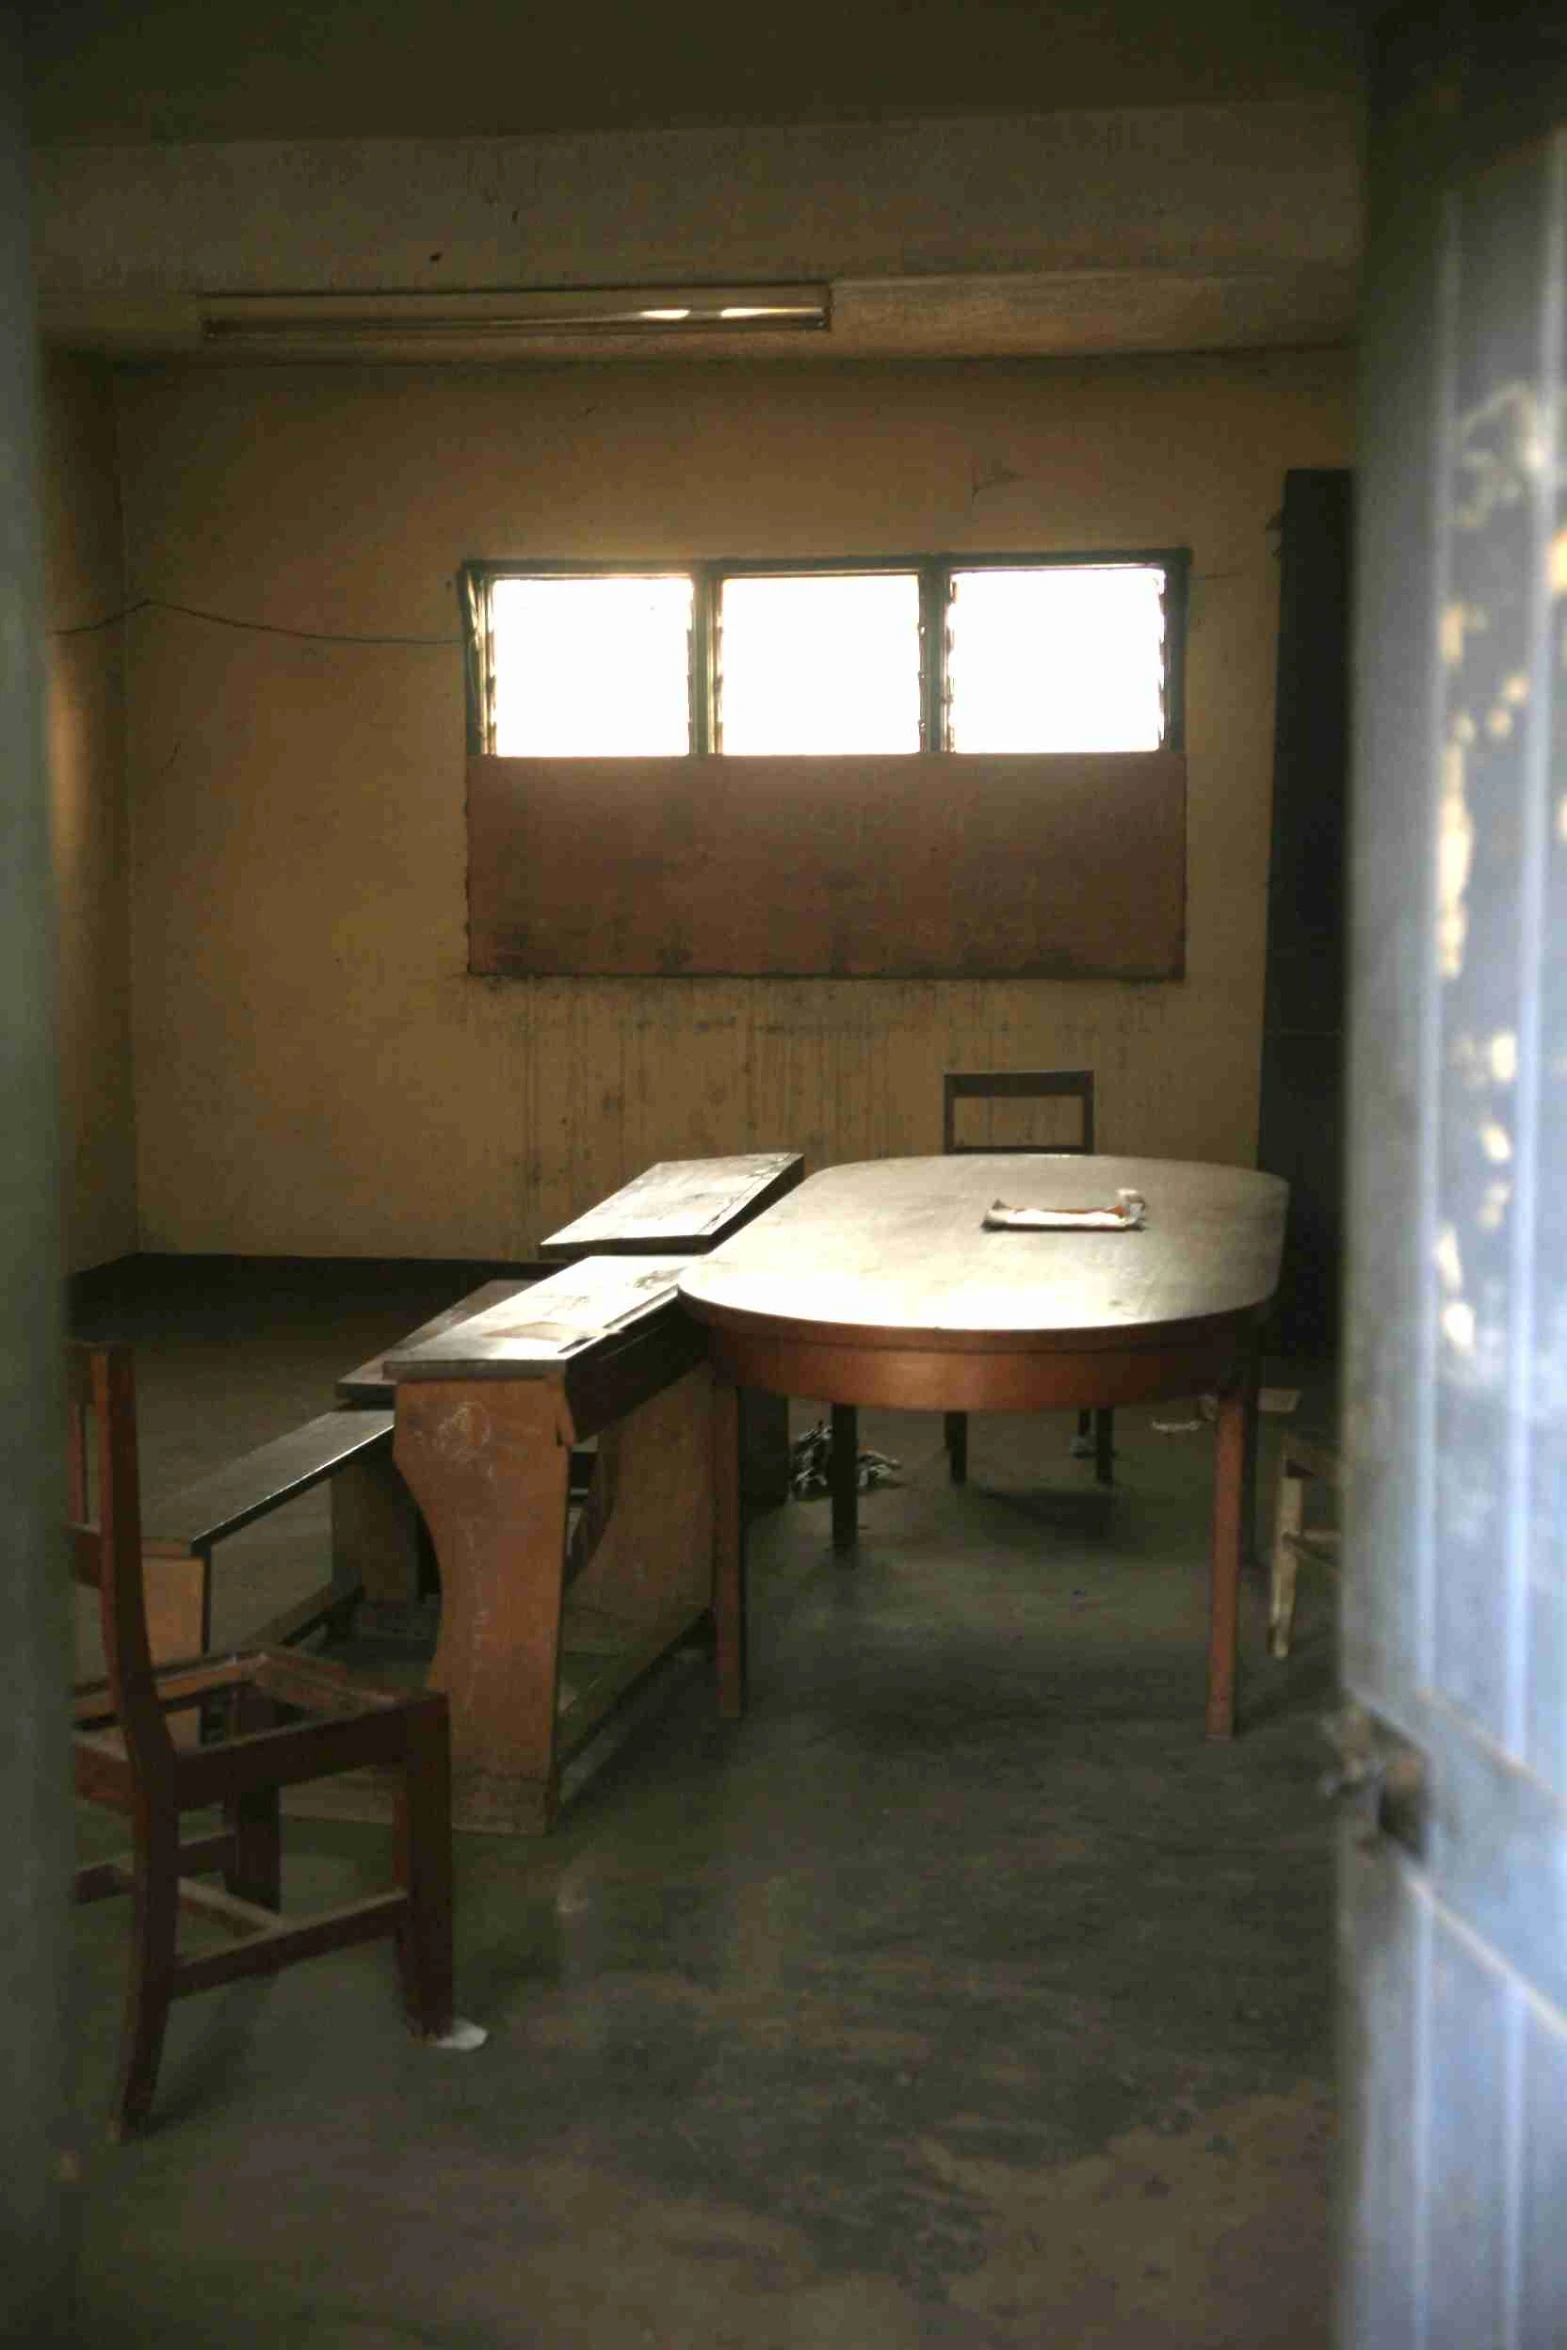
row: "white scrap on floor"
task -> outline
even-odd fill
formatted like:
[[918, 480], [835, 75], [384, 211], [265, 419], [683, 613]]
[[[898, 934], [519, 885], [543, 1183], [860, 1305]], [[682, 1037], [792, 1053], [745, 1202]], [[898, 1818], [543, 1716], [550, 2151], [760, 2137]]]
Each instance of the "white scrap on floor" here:
[[469, 2020], [457, 2017], [444, 2034], [433, 2036], [427, 2045], [446, 2051], [469, 2052], [485, 2044], [489, 2035], [485, 2028]]

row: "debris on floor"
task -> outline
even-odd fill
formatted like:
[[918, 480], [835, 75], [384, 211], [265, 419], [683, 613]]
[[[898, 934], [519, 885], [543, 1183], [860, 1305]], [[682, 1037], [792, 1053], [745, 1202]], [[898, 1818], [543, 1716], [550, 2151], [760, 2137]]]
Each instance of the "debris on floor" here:
[[[821, 1420], [791, 1444], [789, 1489], [793, 1498], [808, 1498], [829, 1491], [832, 1455], [832, 1435], [830, 1422]], [[894, 1481], [901, 1463], [872, 1450], [863, 1448], [857, 1454], [856, 1483], [859, 1492]]]
[[[1289, 1415], [1295, 1411], [1300, 1401], [1300, 1388], [1266, 1387], [1260, 1389], [1258, 1396], [1258, 1411], [1263, 1414], [1277, 1416]], [[1216, 1420], [1218, 1415], [1218, 1397], [1214, 1394], [1206, 1393], [1198, 1398], [1201, 1414], [1210, 1421]]]

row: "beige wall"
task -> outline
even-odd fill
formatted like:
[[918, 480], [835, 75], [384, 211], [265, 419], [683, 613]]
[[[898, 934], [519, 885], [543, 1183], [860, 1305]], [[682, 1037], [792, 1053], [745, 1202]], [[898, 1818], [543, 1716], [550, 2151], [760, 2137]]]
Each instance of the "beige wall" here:
[[[1101, 1147], [1249, 1161], [1256, 1133], [1277, 579], [1268, 533], [1287, 468], [1349, 461], [1349, 356], [1314, 351], [1216, 359], [836, 367], [819, 363], [517, 370], [171, 369], [121, 377], [119, 396], [128, 575], [134, 593], [258, 625], [235, 628], [159, 609], [139, 616], [127, 637], [141, 1239], [153, 1249], [513, 1255], [655, 1158], [773, 1146], [800, 1147], [811, 1163], [939, 1148], [940, 1073], [947, 1066], [1093, 1064], [1099, 1076]], [[1179, 984], [472, 980], [465, 973], [463, 706], [454, 573], [464, 556], [657, 557], [1163, 546], [1192, 546], [1188, 979]], [[561, 885], [591, 887], [593, 841]]]
[[72, 1271], [112, 1259], [137, 1247], [129, 957], [129, 883], [123, 774], [122, 557], [111, 382], [107, 368], [58, 356], [47, 363], [43, 378], [43, 517], [47, 567], [48, 731], [61, 944], [61, 1037], [67, 1262]]

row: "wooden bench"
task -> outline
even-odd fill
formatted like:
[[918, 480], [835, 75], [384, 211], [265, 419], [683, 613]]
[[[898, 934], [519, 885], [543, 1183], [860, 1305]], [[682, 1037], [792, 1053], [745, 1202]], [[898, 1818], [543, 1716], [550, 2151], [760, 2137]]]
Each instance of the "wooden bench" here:
[[[392, 1456], [394, 1382], [387, 1367], [391, 1354], [411, 1352], [558, 1273], [558, 1263], [533, 1261], [519, 1266], [517, 1275], [485, 1283], [335, 1383], [339, 1407], [270, 1442], [169, 1496], [146, 1513], [143, 1546], [150, 1639], [155, 1662], [205, 1654], [211, 1639], [212, 1552], [221, 1541], [331, 1479], [331, 1580], [245, 1636], [246, 1645], [288, 1645], [306, 1638], [324, 1623], [345, 1620], [362, 1601], [370, 1614], [369, 1630], [402, 1630], [433, 1583], [432, 1558], [420, 1515]], [[571, 1489], [585, 1503], [594, 1464], [585, 1447], [572, 1456]]]
[[[393, 1414], [384, 1409], [335, 1409], [255, 1449], [143, 1510], [143, 1539], [149, 1631], [154, 1661], [191, 1658], [210, 1648], [212, 1553], [219, 1543], [329, 1479], [372, 1462], [391, 1466]], [[246, 1644], [288, 1645], [350, 1605], [355, 1593], [335, 1576], [332, 1581], [246, 1636]]]
[[[780, 1151], [656, 1163], [601, 1203], [539, 1244], [544, 1259], [569, 1262], [591, 1255], [706, 1254], [799, 1186], [805, 1172], [802, 1153]], [[741, 1496], [752, 1508], [775, 1507], [787, 1499], [789, 1474], [788, 1402], [784, 1397], [747, 1390], [740, 1399]]]
[[[396, 1384], [396, 1461], [432, 1533], [442, 1577], [439, 1641], [429, 1679], [451, 1702], [455, 1822], [462, 1827], [538, 1834], [552, 1823], [563, 1761], [599, 1729], [609, 1709], [673, 1647], [708, 1625], [712, 1600], [714, 1445], [706, 1330], [679, 1305], [675, 1284], [687, 1258], [587, 1257], [389, 1357], [386, 1368]], [[598, 1438], [595, 1484], [573, 1531], [568, 1516], [573, 1448]]]

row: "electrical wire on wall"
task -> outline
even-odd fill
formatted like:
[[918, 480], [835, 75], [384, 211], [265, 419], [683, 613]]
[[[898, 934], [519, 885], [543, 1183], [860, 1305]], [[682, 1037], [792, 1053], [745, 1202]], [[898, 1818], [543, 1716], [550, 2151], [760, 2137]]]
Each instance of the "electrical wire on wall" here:
[[438, 636], [361, 634], [297, 628], [227, 615], [157, 597], [141, 597], [121, 609], [93, 621], [49, 630], [50, 638], [65, 639], [100, 633], [146, 611], [168, 612], [213, 625], [251, 633], [261, 633], [306, 642], [370, 646], [429, 648], [459, 648], [463, 641], [459, 633]]

